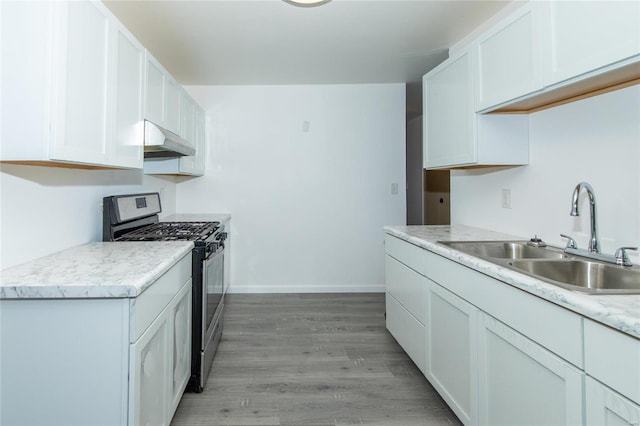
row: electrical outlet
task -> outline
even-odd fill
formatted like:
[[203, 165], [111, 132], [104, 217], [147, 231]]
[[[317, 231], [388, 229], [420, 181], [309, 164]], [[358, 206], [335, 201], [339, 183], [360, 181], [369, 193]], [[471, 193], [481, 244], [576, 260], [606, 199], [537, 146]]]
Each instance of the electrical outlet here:
[[511, 189], [505, 188], [504, 187], [501, 191], [502, 207], [503, 208], [507, 209], [511, 209]]

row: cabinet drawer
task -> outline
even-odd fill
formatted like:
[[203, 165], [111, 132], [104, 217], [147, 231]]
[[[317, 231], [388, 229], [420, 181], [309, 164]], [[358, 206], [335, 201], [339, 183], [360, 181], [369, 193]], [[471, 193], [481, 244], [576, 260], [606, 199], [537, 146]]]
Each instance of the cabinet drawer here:
[[386, 293], [385, 303], [386, 307], [386, 327], [400, 345], [422, 372], [424, 373], [425, 361], [425, 327], [412, 315], [390, 294]]
[[424, 275], [424, 262], [425, 250], [401, 239], [387, 234], [385, 237], [385, 252], [392, 257], [416, 271]]
[[190, 252], [163, 275], [137, 298], [130, 299], [130, 342], [135, 342], [178, 292], [182, 287], [190, 278], [192, 274], [192, 257]]
[[501, 321], [508, 324], [516, 330], [575, 365], [579, 367], [583, 366], [582, 316], [534, 296], [505, 283], [485, 275], [441, 256], [425, 251], [425, 276]]
[[425, 323], [426, 289], [427, 285], [426, 278], [398, 261], [389, 255], [385, 255], [385, 271], [386, 291], [390, 294], [408, 310], [417, 320], [423, 324]]
[[640, 404], [640, 340], [624, 334], [590, 320], [585, 320], [584, 327], [584, 334], [585, 372], [635, 402]]

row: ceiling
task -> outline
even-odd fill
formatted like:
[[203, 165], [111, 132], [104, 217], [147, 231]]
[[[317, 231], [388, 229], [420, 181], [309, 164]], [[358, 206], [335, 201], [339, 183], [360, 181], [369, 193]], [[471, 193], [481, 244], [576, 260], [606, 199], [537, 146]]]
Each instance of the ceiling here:
[[506, 0], [494, 1], [472, 0], [333, 0], [319, 7], [297, 7], [280, 0], [212, 0], [200, 1], [104, 0], [105, 4], [182, 85], [345, 84], [410, 82], [415, 87], [423, 74], [447, 58], [447, 48], [463, 38], [480, 24], [508, 4]]

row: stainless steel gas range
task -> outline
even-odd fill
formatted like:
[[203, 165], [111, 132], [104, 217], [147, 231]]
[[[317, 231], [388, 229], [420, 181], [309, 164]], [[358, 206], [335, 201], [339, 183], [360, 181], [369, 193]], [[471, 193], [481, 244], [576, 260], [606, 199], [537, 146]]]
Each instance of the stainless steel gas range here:
[[223, 223], [215, 222], [160, 222], [158, 214], [162, 211], [158, 192], [141, 194], [116, 195], [103, 198], [103, 241], [161, 241], [182, 240], [193, 241], [194, 245], [192, 256], [192, 283], [193, 287], [192, 318], [192, 340], [191, 377], [187, 387], [188, 391], [202, 392], [222, 333], [222, 315], [224, 307], [224, 263], [226, 234]]

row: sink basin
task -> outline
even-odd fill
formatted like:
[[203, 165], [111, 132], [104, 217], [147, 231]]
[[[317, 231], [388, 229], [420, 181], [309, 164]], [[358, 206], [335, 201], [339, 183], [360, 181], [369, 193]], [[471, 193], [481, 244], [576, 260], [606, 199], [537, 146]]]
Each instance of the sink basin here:
[[515, 260], [508, 263], [512, 268], [526, 274], [565, 288], [591, 293], [608, 294], [640, 294], [640, 267], [624, 267], [616, 265], [577, 259], [566, 259], [564, 260]]
[[566, 257], [563, 252], [558, 249], [550, 247], [538, 247], [528, 246], [525, 241], [459, 241], [457, 242], [439, 242], [442, 244], [459, 251], [479, 257], [486, 258], [509, 259], [561, 259]]

